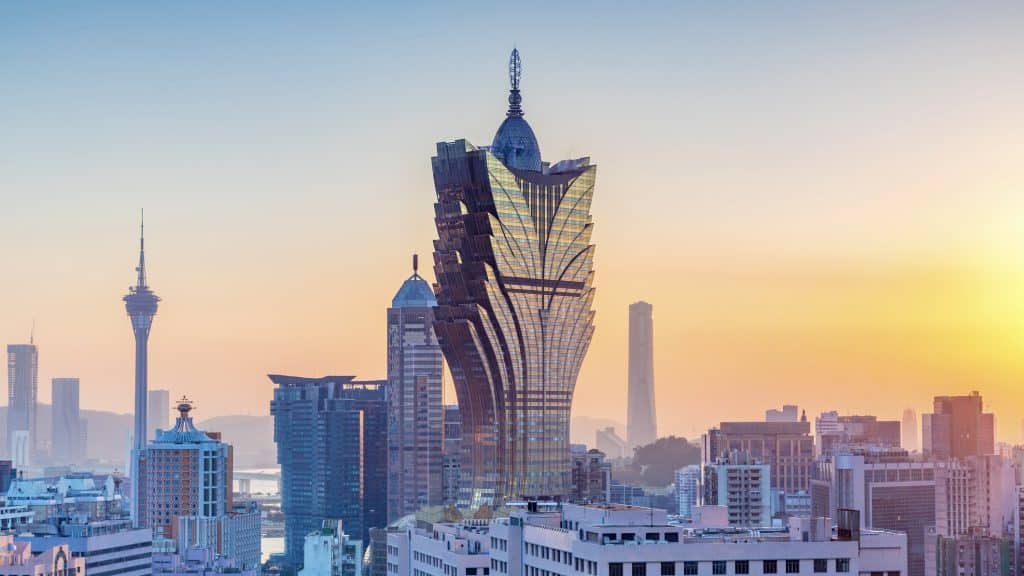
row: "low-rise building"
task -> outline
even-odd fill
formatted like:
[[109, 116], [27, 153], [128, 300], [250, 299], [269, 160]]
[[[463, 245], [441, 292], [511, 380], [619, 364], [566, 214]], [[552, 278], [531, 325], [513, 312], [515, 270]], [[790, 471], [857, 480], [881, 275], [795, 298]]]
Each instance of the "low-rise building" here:
[[363, 543], [357, 539], [351, 539], [343, 530], [342, 521], [338, 521], [325, 521], [321, 530], [308, 534], [305, 540], [303, 568], [298, 572], [298, 576], [363, 576]]
[[0, 576], [85, 576], [85, 560], [80, 557], [74, 557], [67, 544], [41, 545], [34, 545], [30, 542], [20, 541], [15, 541], [14, 536], [9, 534], [0, 535]]
[[89, 576], [142, 576], [150, 574], [152, 561], [152, 531], [148, 529], [133, 529], [129, 518], [92, 521], [83, 515], [61, 518], [52, 515], [45, 523], [35, 523], [26, 527], [27, 531], [17, 535], [17, 541], [29, 543], [36, 549], [46, 549], [56, 546], [66, 546], [74, 558], [83, 560], [85, 569]]

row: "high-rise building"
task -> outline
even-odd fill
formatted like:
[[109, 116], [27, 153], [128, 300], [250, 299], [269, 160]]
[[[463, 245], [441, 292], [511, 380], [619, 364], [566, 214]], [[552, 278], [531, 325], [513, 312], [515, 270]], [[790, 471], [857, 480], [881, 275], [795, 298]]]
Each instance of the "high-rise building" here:
[[918, 437], [918, 426], [917, 415], [914, 410], [908, 408], [903, 411], [901, 427], [901, 446], [909, 451], [915, 451], [920, 449]]
[[12, 446], [19, 446], [19, 452], [28, 459], [34, 458], [37, 435], [38, 350], [33, 337], [28, 344], [13, 344], [7, 346], [8, 374], [7, 446], [11, 449], [11, 456], [15, 455]]
[[227, 515], [233, 508], [233, 458], [231, 445], [222, 442], [218, 434], [205, 432], [194, 427], [191, 415], [192, 403], [184, 398], [177, 405], [179, 416], [173, 429], [163, 431], [140, 452], [137, 460], [138, 492], [132, 495], [138, 504], [140, 526], [151, 528], [155, 537], [172, 540], [176, 537], [179, 517], [215, 518]]
[[810, 473], [814, 458], [814, 441], [810, 433], [810, 424], [805, 421], [792, 422], [721, 422], [719, 428], [709, 430], [702, 440], [702, 461], [704, 465], [711, 464], [734, 451], [747, 452], [750, 457], [770, 466], [772, 490], [780, 493], [793, 494], [810, 491]]
[[444, 463], [443, 468], [444, 502], [445, 506], [455, 506], [458, 502], [461, 477], [461, 464], [462, 456], [461, 439], [461, 420], [458, 405], [445, 405], [444, 410], [444, 430], [443, 451]]
[[332, 376], [309, 378], [271, 374], [269, 379], [277, 385], [271, 405], [278, 462], [281, 467], [281, 505], [285, 520], [285, 553], [287, 564], [296, 569], [302, 565], [305, 539], [308, 534], [321, 528], [325, 520], [343, 520], [346, 533], [365, 543], [369, 541], [369, 529], [387, 526], [387, 420], [386, 381], [356, 381], [354, 376]]
[[714, 463], [704, 464], [702, 482], [702, 505], [726, 506], [729, 525], [739, 527], [765, 527], [771, 525], [772, 505], [771, 473], [770, 466], [750, 457], [747, 451], [733, 451], [727, 455], [718, 458]]
[[627, 442], [618, 435], [614, 427], [606, 427], [595, 431], [595, 447], [607, 455], [607, 457], [614, 460], [623, 458], [631, 455]]
[[815, 419], [815, 429], [816, 437], [815, 446], [819, 455], [833, 453], [835, 447], [842, 445], [870, 445], [880, 447], [900, 447], [900, 422], [879, 420], [875, 416], [863, 415], [855, 415], [841, 416], [835, 411], [824, 412]]
[[691, 464], [676, 471], [676, 479], [675, 486], [679, 517], [685, 520], [693, 520], [696, 507], [700, 504], [701, 476], [700, 465]]
[[[140, 249], [136, 285], [129, 288], [129, 293], [123, 297], [134, 335], [135, 341], [134, 421], [129, 468], [131, 472], [132, 494], [139, 494], [139, 486], [138, 459], [145, 448], [147, 440], [148, 368], [148, 340], [153, 318], [156, 313], [160, 299], [148, 286], [146, 275], [144, 249], [144, 223], [140, 228]], [[138, 526], [142, 511], [139, 507], [140, 498], [132, 498], [132, 519]]]
[[470, 507], [525, 498], [558, 498], [567, 496], [571, 485], [569, 453], [570, 413], [576, 380], [593, 334], [593, 258], [591, 204], [597, 167], [587, 158], [542, 163], [539, 146], [521, 108], [519, 54], [514, 49], [510, 63], [511, 90], [508, 112], [489, 149], [478, 148], [463, 140], [438, 144], [432, 163], [436, 191], [435, 220], [438, 234], [434, 253], [437, 301], [434, 327], [450, 369], [459, 403], [464, 441], [462, 505]]
[[149, 432], [149, 439], [155, 438], [155, 430], [167, 430], [170, 426], [170, 391], [165, 389], [157, 389], [148, 391], [148, 404], [147, 417]]
[[52, 433], [53, 461], [59, 465], [67, 465], [83, 461], [85, 448], [81, 433], [83, 422], [80, 415], [80, 390], [78, 378], [53, 378], [52, 383]]
[[393, 521], [423, 508], [442, 505], [444, 498], [443, 473], [443, 446], [442, 353], [433, 329], [433, 311], [436, 301], [431, 287], [418, 273], [418, 258], [413, 256], [413, 274], [401, 286], [387, 312], [388, 364], [388, 520]]
[[657, 438], [653, 360], [653, 320], [652, 307], [648, 302], [639, 301], [630, 305], [628, 319], [629, 352], [628, 361], [628, 394], [627, 441], [631, 447], [637, 447], [653, 443]]
[[994, 429], [994, 414], [983, 412], [982, 396], [976, 391], [968, 395], [960, 396], [938, 396], [934, 398], [934, 413], [923, 415], [923, 452], [937, 458], [964, 458], [975, 455], [995, 454]]

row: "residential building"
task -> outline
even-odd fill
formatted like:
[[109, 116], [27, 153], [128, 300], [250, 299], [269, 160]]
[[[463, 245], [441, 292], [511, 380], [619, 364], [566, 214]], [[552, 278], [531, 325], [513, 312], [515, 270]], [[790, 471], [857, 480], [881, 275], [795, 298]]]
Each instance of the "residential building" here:
[[934, 398], [934, 413], [924, 414], [922, 422], [923, 452], [936, 458], [964, 458], [975, 455], [995, 454], [994, 429], [994, 415], [983, 411], [982, 397], [976, 391], [964, 396], [938, 396]]
[[83, 513], [74, 513], [62, 517], [54, 516], [43, 523], [34, 523], [18, 534], [17, 541], [30, 544], [35, 549], [65, 546], [69, 549], [71, 558], [85, 562], [81, 574], [92, 576], [148, 576], [152, 570], [152, 530], [133, 528], [131, 520], [127, 516], [97, 520], [92, 519]]
[[169, 430], [163, 430], [139, 453], [137, 473], [139, 490], [135, 497], [138, 502], [139, 526], [151, 528], [155, 538], [176, 539], [179, 517], [217, 518], [226, 515], [232, 508], [233, 451], [231, 445], [221, 441], [218, 434], [205, 432], [196, 428], [191, 417], [192, 403], [183, 398], [176, 407], [179, 413], [175, 426]]
[[369, 541], [369, 529], [387, 526], [387, 409], [385, 381], [358, 381], [352, 376], [329, 376], [318, 378], [269, 375], [276, 386], [271, 406], [278, 462], [281, 467], [281, 505], [285, 520], [285, 560], [294, 569], [302, 565], [306, 535], [321, 529], [325, 520], [342, 520], [347, 533], [364, 542]]
[[462, 438], [474, 440], [463, 444], [461, 506], [470, 508], [531, 498], [565, 498], [570, 490], [570, 413], [577, 376], [593, 335], [593, 257], [591, 205], [597, 168], [585, 157], [550, 164], [542, 161], [536, 138], [522, 114], [519, 53], [514, 49], [510, 63], [510, 107], [489, 148], [477, 148], [465, 140], [439, 143], [432, 163], [436, 192], [435, 221], [438, 234], [434, 255], [437, 302], [434, 327], [453, 378], [460, 409]]
[[719, 427], [708, 431], [702, 438], [702, 461], [705, 465], [733, 452], [747, 452], [751, 458], [769, 466], [771, 473], [771, 487], [773, 491], [791, 494], [810, 491], [810, 473], [814, 460], [814, 440], [810, 433], [810, 424], [804, 420], [793, 422], [722, 422]]
[[932, 527], [926, 534], [930, 549], [935, 551], [927, 556], [926, 574], [940, 576], [1011, 576], [1016, 574], [1017, 560], [1014, 555], [1013, 538], [994, 536], [983, 533], [974, 533], [953, 537], [942, 536]]
[[646, 302], [640, 301], [629, 305], [629, 326], [628, 395], [627, 418], [627, 439], [630, 446], [634, 448], [652, 443], [657, 440], [657, 427], [653, 362], [653, 306]]
[[[251, 570], [259, 573], [261, 566], [261, 511], [258, 503], [254, 501], [234, 503], [227, 513], [218, 516], [206, 517], [197, 515], [177, 517], [177, 524], [175, 532], [175, 549], [180, 556], [188, 551], [198, 549], [206, 550], [217, 559], [228, 559], [233, 570]], [[189, 561], [194, 562], [198, 559], [194, 557]]]
[[430, 285], [418, 274], [418, 257], [413, 256], [413, 273], [398, 290], [387, 313], [388, 386], [388, 479], [387, 484], [388, 520], [393, 521], [426, 507], [440, 506], [444, 503], [443, 456], [444, 429], [442, 391], [443, 357], [432, 326], [434, 318], [433, 310], [437, 303]]
[[607, 503], [610, 499], [610, 490], [612, 469], [611, 464], [605, 461], [605, 455], [597, 449], [588, 450], [586, 446], [581, 444], [572, 444], [571, 448], [572, 470], [572, 491], [569, 497], [569, 501], [581, 504], [596, 504]]
[[298, 576], [363, 576], [363, 545], [360, 540], [351, 538], [344, 532], [342, 521], [325, 521], [321, 529], [307, 535], [305, 539], [303, 568], [298, 572]]
[[684, 520], [690, 521], [693, 520], [695, 509], [701, 502], [701, 469], [699, 465], [689, 465], [676, 471], [676, 476], [675, 487], [678, 506], [678, 515]]
[[29, 344], [12, 344], [7, 346], [8, 388], [7, 433], [9, 452], [17, 467], [24, 467], [35, 458], [37, 440], [38, 350], [32, 337]]
[[726, 456], [718, 458], [714, 463], [705, 464], [703, 468], [702, 485], [703, 498], [702, 505], [726, 506], [729, 526], [752, 528], [770, 526], [772, 514], [772, 493], [770, 480], [771, 474], [770, 466], [750, 457], [749, 452], [733, 451]]
[[52, 390], [52, 459], [56, 464], [67, 465], [85, 461], [85, 445], [81, 433], [83, 422], [80, 415], [80, 391], [78, 378], [55, 378], [51, 380]]
[[85, 562], [83, 558], [73, 556], [68, 546], [64, 544], [47, 546], [39, 545], [34, 546], [29, 542], [15, 540], [14, 536], [10, 534], [0, 534], [0, 576], [72, 576], [85, 574]]
[[515, 509], [508, 517], [451, 524], [435, 524], [388, 533], [388, 573], [393, 576], [521, 575], [526, 576], [645, 576], [649, 575], [682, 576], [801, 574], [822, 574], [828, 576], [886, 574], [894, 576], [906, 573], [906, 535], [898, 532], [844, 529], [842, 523], [835, 532], [829, 519], [792, 519], [788, 528], [752, 530], [728, 529], [695, 529], [669, 523], [664, 510], [617, 505], [591, 506], [566, 505], [561, 508], [539, 506], [529, 510]]
[[899, 421], [879, 421], [876, 416], [862, 415], [841, 416], [835, 411], [823, 412], [815, 421], [815, 445], [818, 455], [831, 454], [836, 446], [843, 445], [868, 445], [898, 448], [901, 440], [900, 435], [901, 426]]

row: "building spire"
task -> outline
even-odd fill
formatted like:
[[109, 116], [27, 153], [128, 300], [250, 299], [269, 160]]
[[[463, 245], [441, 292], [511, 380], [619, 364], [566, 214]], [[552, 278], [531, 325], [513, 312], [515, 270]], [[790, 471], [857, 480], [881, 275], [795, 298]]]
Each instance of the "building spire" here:
[[413, 254], [413, 260], [412, 258], [413, 268], [413, 272], [414, 272], [413, 276], [416, 277], [418, 276], [418, 254]]
[[140, 217], [140, 247], [139, 264], [136, 270], [138, 272], [138, 276], [136, 290], [146, 288], [145, 258], [144, 253], [144, 209], [142, 209]]
[[514, 47], [509, 60], [509, 70], [510, 88], [508, 117], [519, 117], [523, 116], [523, 112], [521, 108], [522, 99], [519, 88], [522, 71], [521, 59], [517, 48]]

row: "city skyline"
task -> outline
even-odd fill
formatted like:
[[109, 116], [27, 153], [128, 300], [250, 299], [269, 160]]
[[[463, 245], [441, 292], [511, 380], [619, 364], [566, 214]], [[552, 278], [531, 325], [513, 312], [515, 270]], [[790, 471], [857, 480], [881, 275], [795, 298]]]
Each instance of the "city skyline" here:
[[[123, 295], [137, 208], [149, 208], [156, 284], [167, 299], [152, 344], [151, 388], [205, 387], [204, 414], [266, 413], [266, 372], [386, 374], [382, 313], [409, 252], [429, 253], [433, 196], [426, 156], [440, 136], [488, 140], [503, 92], [500, 63], [514, 41], [528, 54], [530, 120], [554, 158], [586, 150], [602, 163], [602, 192], [595, 200], [598, 290], [595, 340], [579, 380], [573, 415], [626, 420], [626, 304], [642, 297], [660, 309], [655, 361], [660, 431], [691, 437], [719, 420], [756, 420], [764, 408], [795, 401], [810, 414], [836, 408], [894, 418], [907, 406], [926, 414], [933, 396], [980, 390], [997, 416], [998, 439], [1019, 440], [1022, 316], [1020, 262], [1012, 214], [1020, 213], [1019, 133], [1024, 117], [1014, 103], [1024, 91], [1018, 74], [1021, 40], [1007, 35], [1021, 10], [1007, 4], [958, 28], [919, 5], [897, 8], [889, 24], [874, 23], [856, 8], [804, 6], [806, 18], [822, 27], [810, 37], [780, 38], [786, 27], [765, 11], [751, 14], [761, 28], [737, 20], [727, 9], [661, 9], [631, 21], [695, 22], [686, 42], [605, 47], [595, 40], [554, 44], [543, 32], [505, 29], [472, 55], [445, 46], [416, 59], [409, 43], [384, 46], [395, 68], [367, 68], [352, 60], [350, 40], [334, 40], [329, 26], [311, 26], [309, 44], [298, 43], [275, 63], [334, 64], [321, 79], [300, 69], [264, 82], [242, 49], [252, 49], [259, 34], [220, 21], [191, 27], [201, 48], [233, 40], [193, 72], [182, 59], [164, 62], [153, 43], [140, 42], [137, 54], [99, 63], [116, 46], [99, 43], [91, 31], [69, 27], [74, 15], [8, 6], [0, 47], [35, 46], [11, 71], [13, 91], [2, 96], [12, 130], [0, 142], [12, 165], [0, 173], [0, 188], [25, 192], [8, 200], [0, 240], [21, 247], [5, 264], [22, 280], [0, 290], [5, 343], [22, 342], [33, 317], [39, 317], [40, 379], [79, 375], [83, 407], [131, 412], [131, 336], [117, 298]], [[37, 92], [56, 73], [81, 95], [80, 108], [59, 106]], [[856, 35], [838, 35], [814, 55], [802, 51], [842, 22], [881, 44], [877, 49]], [[141, 69], [161, 61], [184, 87], [163, 98], [158, 77]], [[379, 152], [347, 142], [361, 138], [399, 157], [396, 174], [381, 176]], [[720, 385], [743, 391], [750, 405], [737, 407], [700, 393]], [[80, 76], [96, 69], [115, 86], [133, 73], [144, 81], [122, 94]], [[752, 41], [731, 46], [699, 32], [701, 24], [716, 24]], [[428, 62], [457, 56], [479, 81], [468, 82]], [[683, 168], [662, 181], [632, 177], [675, 161]], [[242, 18], [256, 30], [284, 35], [288, 30], [250, 13]], [[128, 122], [169, 135], [130, 151], [140, 134]], [[217, 99], [245, 94], [238, 113], [208, 102], [206, 89]], [[589, 49], [594, 61], [577, 63], [570, 79], [562, 71], [567, 57]], [[114, 43], [166, 30], [142, 27], [118, 30]], [[157, 9], [126, 11], [118, 22], [147, 22]], [[600, 40], [610, 28], [608, 15], [587, 14]], [[757, 89], [768, 77], [789, 78], [798, 70], [806, 74], [767, 91]], [[215, 81], [216, 65], [238, 64], [239, 75]], [[43, 22], [65, 31], [66, 46], [43, 34]], [[321, 121], [351, 130], [337, 137], [314, 127]], [[841, 391], [865, 387], [886, 391], [843, 399]], [[283, 143], [232, 146], [264, 134]], [[309, 8], [289, 22], [310, 24], [318, 12]], [[389, 201], [359, 199], [353, 191], [362, 187]], [[958, 88], [969, 65], [975, 93]], [[348, 246], [365, 242], [380, 249], [370, 256]], [[84, 48], [78, 60], [58, 61], [70, 48]], [[47, 176], [51, 161], [60, 164], [69, 176]], [[386, 234], [374, 232], [393, 216], [399, 225]], [[760, 59], [757, 38], [776, 41]], [[79, 159], [85, 136], [100, 143]], [[180, 146], [189, 139], [205, 140], [194, 153]], [[276, 153], [283, 153], [280, 164], [254, 167]], [[369, 93], [382, 98], [380, 107], [358, 101]], [[106, 130], [94, 123], [124, 110]], [[279, 226], [278, 217], [305, 223], [297, 228]], [[326, 89], [299, 112], [314, 87]], [[50, 112], [71, 123], [40, 122]], [[351, 174], [326, 168], [339, 160]], [[352, 164], [366, 155], [369, 172]], [[750, 179], [733, 176], [733, 161]], [[366, 282], [347, 282], [352, 269]]]

